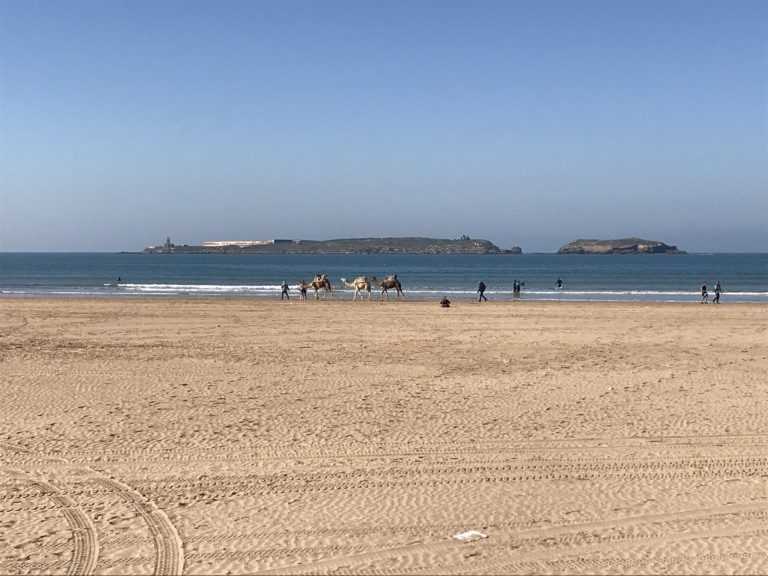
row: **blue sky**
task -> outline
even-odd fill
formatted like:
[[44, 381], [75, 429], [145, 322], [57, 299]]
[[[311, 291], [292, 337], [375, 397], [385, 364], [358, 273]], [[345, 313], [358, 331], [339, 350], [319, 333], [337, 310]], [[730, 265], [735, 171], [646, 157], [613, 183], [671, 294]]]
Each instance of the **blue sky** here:
[[237, 238], [317, 238], [390, 235], [475, 236], [533, 251], [554, 249], [573, 238], [641, 235], [701, 251], [768, 251], [768, 2], [491, 2], [412, 1], [42, 2], [6, 0], [0, 3], [0, 250], [135, 250], [170, 235], [177, 242]]

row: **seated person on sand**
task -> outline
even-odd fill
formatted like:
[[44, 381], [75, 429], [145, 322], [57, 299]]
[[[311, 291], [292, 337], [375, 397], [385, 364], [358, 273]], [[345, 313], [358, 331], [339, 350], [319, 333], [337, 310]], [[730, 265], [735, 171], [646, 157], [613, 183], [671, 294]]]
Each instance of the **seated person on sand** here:
[[440, 302], [440, 306], [444, 308], [446, 308], [450, 307], [450, 301], [446, 298], [448, 297], [443, 297], [443, 298]]

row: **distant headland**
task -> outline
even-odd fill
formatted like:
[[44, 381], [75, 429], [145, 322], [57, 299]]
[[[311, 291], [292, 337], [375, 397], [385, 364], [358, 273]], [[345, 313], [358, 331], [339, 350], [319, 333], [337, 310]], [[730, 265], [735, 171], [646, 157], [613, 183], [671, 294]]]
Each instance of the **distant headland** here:
[[638, 238], [625, 238], [612, 240], [582, 239], [573, 241], [563, 246], [558, 250], [558, 254], [686, 254], [675, 246], [658, 241]]
[[197, 245], [173, 244], [169, 238], [161, 245], [147, 246], [143, 253], [154, 254], [169, 254], [173, 253], [192, 254], [478, 254], [522, 254], [521, 248], [501, 249], [490, 241], [482, 239], [474, 239], [465, 235], [456, 239], [443, 239], [416, 237], [358, 238], [321, 240], [290, 240], [286, 239], [209, 241]]

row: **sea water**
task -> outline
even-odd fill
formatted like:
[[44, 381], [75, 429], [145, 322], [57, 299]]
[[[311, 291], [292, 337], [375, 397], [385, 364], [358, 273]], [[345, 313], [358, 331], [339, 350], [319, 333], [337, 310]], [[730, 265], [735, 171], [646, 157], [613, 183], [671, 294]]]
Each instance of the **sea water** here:
[[[558, 255], [554, 254], [490, 255], [281, 255], [58, 253], [0, 253], [0, 296], [107, 296], [130, 297], [153, 296], [228, 296], [279, 298], [281, 281], [287, 281], [293, 288], [301, 280], [310, 281], [316, 273], [327, 273], [335, 290], [331, 298], [351, 298], [352, 291], [341, 286], [340, 279], [366, 275], [381, 278], [389, 274], [398, 274], [408, 299], [473, 298], [481, 279], [486, 285], [489, 299], [510, 300], [514, 279], [524, 283], [521, 300], [634, 301], [699, 301], [702, 283], [711, 291], [718, 280], [723, 286], [722, 302], [768, 302], [768, 254], [610, 255]], [[565, 286], [559, 291], [555, 284], [559, 277]]]

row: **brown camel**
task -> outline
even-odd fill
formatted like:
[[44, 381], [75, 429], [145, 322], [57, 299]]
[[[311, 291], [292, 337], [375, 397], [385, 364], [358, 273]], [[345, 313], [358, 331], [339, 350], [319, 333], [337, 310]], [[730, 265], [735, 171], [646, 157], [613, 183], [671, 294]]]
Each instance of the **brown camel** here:
[[361, 276], [355, 278], [351, 283], [347, 282], [345, 278], [341, 278], [342, 283], [347, 287], [355, 290], [353, 297], [353, 301], [357, 299], [359, 294], [362, 300], [362, 291], [368, 292], [367, 293], [369, 301], [371, 297], [371, 282], [367, 276]]
[[319, 292], [321, 289], [327, 293], [332, 293], [332, 286], [327, 274], [319, 274], [315, 276], [310, 285], [314, 290], [316, 299], [320, 299]]
[[396, 291], [396, 295], [399, 297], [404, 295], [401, 284], [396, 274], [394, 275], [390, 275], [379, 281], [374, 277], [373, 282], [377, 284], [381, 289], [381, 293], [380, 298], [388, 297], [388, 290], [394, 288]]

